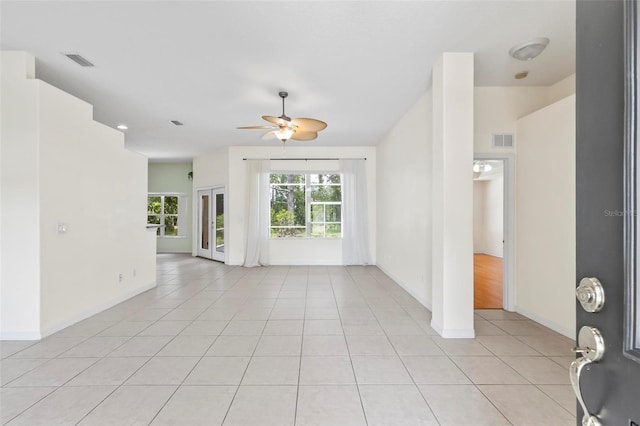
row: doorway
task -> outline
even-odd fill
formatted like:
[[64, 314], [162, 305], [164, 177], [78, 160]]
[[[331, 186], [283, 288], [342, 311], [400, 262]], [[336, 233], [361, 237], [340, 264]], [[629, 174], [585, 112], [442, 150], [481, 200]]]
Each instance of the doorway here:
[[503, 309], [503, 232], [504, 194], [503, 162], [499, 160], [475, 160], [473, 166], [474, 184], [474, 309]]
[[474, 243], [474, 309], [502, 309], [510, 311], [514, 310], [513, 274], [514, 270], [514, 243], [513, 239], [514, 219], [514, 155], [506, 153], [503, 154], [475, 154], [473, 175]]
[[198, 238], [198, 245], [197, 256], [206, 258], [223, 262], [225, 261], [225, 224], [224, 217], [225, 195], [223, 187], [198, 190], [198, 228], [197, 232]]

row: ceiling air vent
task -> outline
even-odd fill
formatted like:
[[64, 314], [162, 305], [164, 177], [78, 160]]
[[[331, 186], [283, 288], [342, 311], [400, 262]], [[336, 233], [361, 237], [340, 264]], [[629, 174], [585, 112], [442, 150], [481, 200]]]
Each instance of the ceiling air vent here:
[[181, 126], [185, 124], [177, 120], [171, 120], [170, 122], [176, 126]]
[[493, 134], [492, 147], [495, 148], [513, 148], [514, 144], [513, 134]]
[[78, 54], [67, 54], [65, 53], [64, 55], [79, 65], [83, 67], [94, 67], [94, 64], [92, 63], [82, 56]]

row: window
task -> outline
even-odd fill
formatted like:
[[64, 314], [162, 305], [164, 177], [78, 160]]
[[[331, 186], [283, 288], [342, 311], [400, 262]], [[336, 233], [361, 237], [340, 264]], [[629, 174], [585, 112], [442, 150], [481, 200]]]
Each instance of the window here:
[[316, 238], [342, 238], [342, 224], [341, 203], [342, 199], [341, 176], [337, 174], [270, 174], [271, 208], [270, 234], [271, 238], [311, 237]]
[[183, 196], [176, 194], [168, 194], [164, 195], [158, 194], [148, 194], [147, 224], [151, 224], [164, 225], [164, 227], [158, 227], [157, 234], [158, 237], [176, 237], [183, 236], [180, 226], [184, 215], [181, 211], [184, 205]]

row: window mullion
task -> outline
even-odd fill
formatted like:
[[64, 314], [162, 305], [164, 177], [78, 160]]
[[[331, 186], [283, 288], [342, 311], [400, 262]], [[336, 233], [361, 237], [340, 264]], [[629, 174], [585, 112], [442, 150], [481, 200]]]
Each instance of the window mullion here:
[[[325, 182], [325, 178], [319, 182], [313, 181], [314, 174], [298, 173], [296, 179], [305, 179], [298, 183], [272, 183], [270, 198], [272, 203], [278, 192], [275, 188], [284, 188], [294, 185], [304, 190], [302, 202], [304, 202], [303, 211], [305, 224], [301, 225], [284, 226], [284, 222], [276, 224], [270, 221], [270, 228], [274, 233], [273, 238], [305, 237], [310, 238], [332, 238], [341, 236], [342, 228], [342, 202], [341, 198], [342, 188], [342, 179], [336, 183], [332, 182]], [[277, 207], [271, 206], [271, 213], [277, 211], [279, 216], [284, 206], [279, 204], [287, 200], [280, 200]], [[278, 182], [283, 181], [285, 174], [276, 175]], [[323, 227], [323, 233], [316, 233], [316, 227]], [[314, 201], [317, 190], [321, 200]], [[336, 209], [341, 211], [336, 217]], [[322, 207], [322, 215], [318, 210]], [[295, 210], [299, 212], [299, 205]], [[333, 201], [337, 195], [337, 200]]]
[[327, 204], [326, 200], [323, 204], [323, 237], [326, 238], [327, 236]]
[[165, 223], [164, 214], [164, 204], [165, 198], [163, 194], [160, 198], [161, 198], [160, 220], [160, 236], [163, 237], [164, 237], [164, 233], [165, 229], [162, 225], [166, 224]]

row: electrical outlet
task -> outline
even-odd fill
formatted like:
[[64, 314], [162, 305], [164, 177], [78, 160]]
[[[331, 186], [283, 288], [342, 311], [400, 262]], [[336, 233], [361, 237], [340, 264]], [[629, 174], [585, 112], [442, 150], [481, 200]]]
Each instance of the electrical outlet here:
[[122, 282], [124, 278], [123, 274], [119, 274], [119, 282]]

